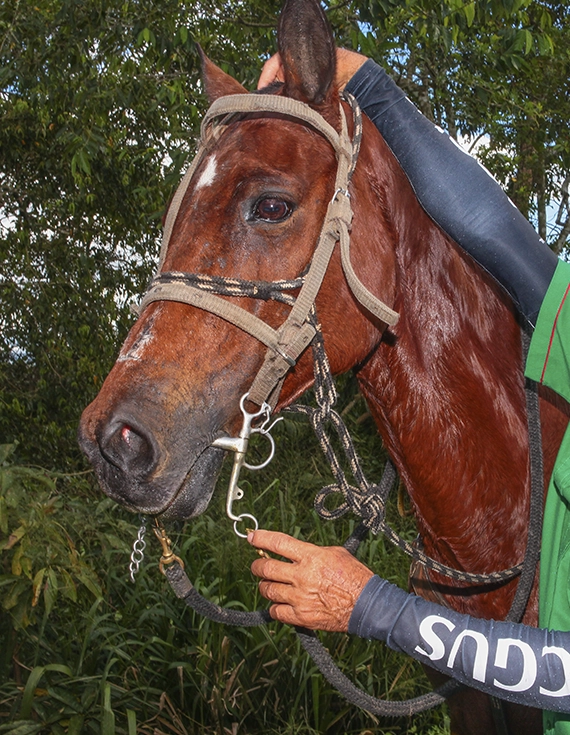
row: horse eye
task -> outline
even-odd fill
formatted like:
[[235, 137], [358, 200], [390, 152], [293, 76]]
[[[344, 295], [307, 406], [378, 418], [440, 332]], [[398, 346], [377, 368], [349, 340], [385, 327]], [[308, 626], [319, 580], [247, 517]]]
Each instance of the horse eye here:
[[252, 214], [254, 219], [269, 222], [280, 222], [286, 219], [292, 213], [293, 209], [291, 205], [286, 201], [277, 197], [266, 197], [257, 201], [254, 206]]

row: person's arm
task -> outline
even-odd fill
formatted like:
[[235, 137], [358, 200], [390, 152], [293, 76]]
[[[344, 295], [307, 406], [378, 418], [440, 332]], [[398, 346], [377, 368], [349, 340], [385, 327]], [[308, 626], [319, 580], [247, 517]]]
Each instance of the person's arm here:
[[472, 157], [461, 149], [450, 137], [421, 114], [383, 69], [369, 59], [358, 70], [346, 85], [346, 90], [355, 96], [364, 111], [381, 133], [408, 177], [421, 204], [432, 219], [505, 288], [524, 317], [534, 326], [543, 299], [557, 264], [557, 258], [486, 170]]
[[365, 638], [385, 641], [391, 648], [408, 654], [421, 662], [470, 686], [503, 699], [548, 710], [570, 712], [570, 633], [546, 630], [523, 625], [475, 618], [447, 609], [406, 592], [375, 576], [367, 583], [354, 608], [349, 623], [348, 632]]
[[259, 586], [262, 595], [273, 602], [269, 612], [275, 620], [303, 627], [352, 633], [361, 637], [377, 639], [468, 685], [507, 700], [551, 710], [570, 712], [570, 633], [552, 632], [523, 625], [478, 619], [458, 613], [410, 594], [376, 576], [343, 547], [318, 547], [280, 533], [259, 530], [249, 534], [248, 540], [254, 546], [277, 554], [291, 561], [268, 558], [256, 559], [251, 570], [261, 578]]

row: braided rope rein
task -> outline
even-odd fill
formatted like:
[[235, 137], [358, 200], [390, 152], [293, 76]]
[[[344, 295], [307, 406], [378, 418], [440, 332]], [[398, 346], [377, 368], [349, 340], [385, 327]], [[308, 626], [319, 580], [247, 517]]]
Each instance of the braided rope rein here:
[[[304, 414], [309, 417], [320, 446], [329, 463], [336, 482], [321, 489], [315, 499], [315, 508], [320, 517], [326, 520], [338, 519], [350, 511], [362, 519], [365, 526], [375, 535], [381, 532], [396, 546], [409, 556], [425, 565], [431, 570], [462, 583], [490, 585], [504, 583], [522, 574], [524, 561], [504, 570], [487, 573], [472, 573], [452, 568], [428, 556], [393, 530], [386, 521], [386, 501], [391, 488], [397, 477], [397, 471], [389, 459], [380, 484], [370, 484], [365, 476], [350, 434], [341, 416], [333, 408], [337, 398], [334, 382], [324, 347], [320, 325], [316, 324], [316, 338], [313, 343], [315, 382], [315, 395], [318, 408], [298, 404], [286, 409], [287, 412]], [[325, 429], [327, 423], [331, 423], [340, 440], [342, 448], [358, 487], [351, 485], [348, 481]], [[345, 500], [333, 510], [329, 510], [324, 503], [332, 493], [340, 493]], [[538, 438], [535, 431], [533, 445]]]

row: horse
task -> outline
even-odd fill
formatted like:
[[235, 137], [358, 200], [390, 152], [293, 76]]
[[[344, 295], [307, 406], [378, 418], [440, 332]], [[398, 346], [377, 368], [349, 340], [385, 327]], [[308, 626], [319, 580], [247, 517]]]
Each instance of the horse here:
[[[385, 445], [408, 491], [425, 552], [436, 560], [464, 571], [485, 573], [516, 565], [524, 555], [529, 503], [529, 456], [519, 322], [509, 297], [430, 219], [418, 202], [408, 180], [373, 124], [364, 116], [360, 154], [349, 186], [352, 206], [351, 259], [362, 286], [400, 315], [397, 323], [389, 325], [362, 304], [349, 285], [338, 248], [333, 251], [314, 304], [331, 370], [336, 375], [353, 370]], [[225, 452], [214, 443], [221, 436], [235, 436], [240, 427], [240, 403], [264, 363], [266, 348], [257, 338], [216, 314], [176, 300], [153, 300], [144, 305], [99, 393], [81, 417], [79, 439], [105, 493], [131, 510], [169, 518], [190, 518], [206, 510]], [[336, 155], [328, 140], [309, 124], [279, 112], [236, 114], [226, 120], [223, 134], [212, 137], [199, 160], [170, 225], [168, 248], [161, 256], [160, 272], [202, 274], [210, 278], [235, 278], [257, 282], [296, 279], [308, 269], [328, 205], [335, 194]], [[285, 81], [266, 90], [266, 94], [306, 104], [339, 132], [343, 109], [352, 127], [351, 117], [334, 84], [335, 48], [331, 30], [317, 1], [287, 0], [280, 19], [278, 36]], [[440, 599], [454, 609], [480, 617], [503, 619], [514, 595], [516, 581], [491, 588], [456, 587], [433, 574]], [[449, 700], [453, 734], [484, 735], [496, 732], [486, 696], [466, 689]], [[546, 389], [541, 394], [545, 480], [549, 477], [568, 416]], [[295, 402], [315, 381], [310, 350], [304, 349], [286, 372], [275, 407], [276, 413]], [[292, 308], [286, 300], [258, 299], [242, 294], [219, 297], [235, 304], [277, 330]], [[243, 87], [203, 55], [204, 86], [211, 103], [247, 93]], [[507, 718], [513, 733], [540, 733], [540, 713], [508, 705]], [[524, 622], [537, 623], [536, 584]]]

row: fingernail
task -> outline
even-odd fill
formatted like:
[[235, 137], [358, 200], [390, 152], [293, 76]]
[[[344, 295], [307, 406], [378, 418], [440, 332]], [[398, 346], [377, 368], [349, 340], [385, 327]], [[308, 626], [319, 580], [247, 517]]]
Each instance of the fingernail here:
[[252, 531], [248, 531], [247, 536], [247, 540], [251, 545], [253, 542], [254, 532]]

